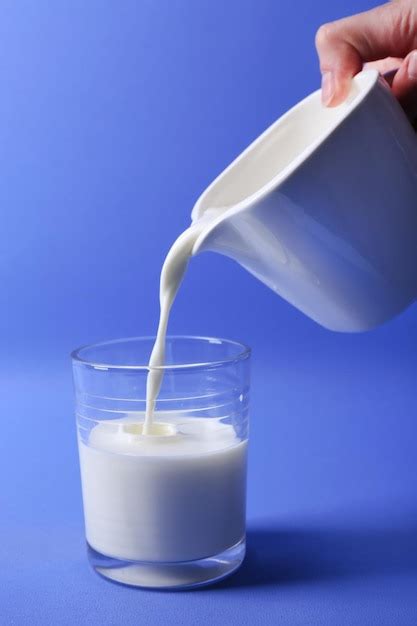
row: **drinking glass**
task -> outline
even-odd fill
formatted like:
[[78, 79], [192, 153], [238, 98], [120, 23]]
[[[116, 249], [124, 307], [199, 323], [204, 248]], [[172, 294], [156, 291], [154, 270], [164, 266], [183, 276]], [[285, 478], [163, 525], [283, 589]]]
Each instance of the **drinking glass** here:
[[90, 563], [96, 572], [113, 581], [141, 587], [160, 588], [189, 588], [218, 581], [234, 572], [242, 563], [245, 553], [246, 464], [247, 455], [250, 349], [242, 344], [224, 339], [201, 337], [173, 336], [167, 338], [163, 381], [156, 405], [152, 435], [142, 435], [145, 414], [148, 361], [155, 338], [143, 337], [116, 340], [83, 347], [72, 353], [77, 426], [87, 547]]

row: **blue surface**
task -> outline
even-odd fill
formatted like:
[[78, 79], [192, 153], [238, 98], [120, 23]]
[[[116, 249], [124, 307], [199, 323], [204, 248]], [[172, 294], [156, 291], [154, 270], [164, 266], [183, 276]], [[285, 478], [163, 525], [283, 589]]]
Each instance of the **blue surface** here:
[[417, 314], [415, 306], [388, 325], [364, 336], [329, 334], [291, 308], [229, 260], [207, 254], [194, 259], [173, 314], [170, 332], [220, 335], [247, 341], [254, 349], [248, 516], [249, 555], [239, 574], [216, 587], [187, 593], [148, 592], [116, 586], [93, 575], [86, 562], [68, 352], [79, 344], [123, 336], [154, 333], [157, 316], [157, 278], [163, 256], [171, 241], [186, 225], [193, 202], [208, 183], [251, 140], [289, 106], [318, 85], [319, 76], [313, 41], [319, 23], [371, 6], [365, 2], [291, 2], [287, 0], [204, 1], [38, 2], [5, 3], [0, 12], [0, 41], [3, 90], [0, 101], [1, 301], [1, 396], [3, 412], [0, 463], [3, 480], [0, 495], [0, 620], [2, 624], [204, 624], [415, 625], [417, 621], [417, 476], [416, 439]]

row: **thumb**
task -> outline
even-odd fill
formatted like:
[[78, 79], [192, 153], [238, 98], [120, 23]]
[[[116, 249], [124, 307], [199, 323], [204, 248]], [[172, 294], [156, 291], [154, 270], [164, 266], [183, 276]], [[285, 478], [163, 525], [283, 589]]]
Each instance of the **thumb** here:
[[334, 106], [342, 102], [349, 92], [350, 79], [361, 70], [364, 62], [382, 59], [388, 56], [405, 57], [410, 50], [417, 47], [417, 25], [413, 10], [413, 2], [409, 0], [405, 2], [392, 2], [363, 13], [321, 26], [316, 35], [316, 45], [320, 61], [320, 65], [323, 76], [322, 91], [322, 98], [325, 105]]
[[394, 94], [400, 102], [411, 121], [415, 120], [417, 113], [417, 50], [414, 50], [405, 58], [395, 75], [392, 85], [392, 90]]

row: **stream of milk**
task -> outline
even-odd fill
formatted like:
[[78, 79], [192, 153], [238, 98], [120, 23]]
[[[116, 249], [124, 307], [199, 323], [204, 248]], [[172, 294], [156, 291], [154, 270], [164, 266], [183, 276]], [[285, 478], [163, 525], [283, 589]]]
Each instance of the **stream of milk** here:
[[164, 373], [163, 367], [165, 359], [165, 343], [170, 311], [183, 278], [195, 243], [203, 227], [207, 223], [205, 219], [192, 224], [178, 237], [168, 252], [162, 268], [160, 279], [160, 315], [156, 339], [154, 344], [149, 363], [149, 371], [147, 379], [146, 400], [146, 414], [142, 434], [147, 435], [152, 434], [153, 418], [156, 400], [160, 390]]

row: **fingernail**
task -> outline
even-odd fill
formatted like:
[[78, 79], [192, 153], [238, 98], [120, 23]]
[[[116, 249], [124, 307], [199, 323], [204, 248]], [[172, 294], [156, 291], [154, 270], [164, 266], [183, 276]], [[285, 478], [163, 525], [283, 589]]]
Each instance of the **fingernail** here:
[[334, 77], [332, 72], [325, 72], [322, 76], [322, 102], [325, 106], [329, 105], [334, 95]]
[[415, 51], [410, 54], [408, 62], [408, 77], [414, 80], [417, 80], [417, 51]]

